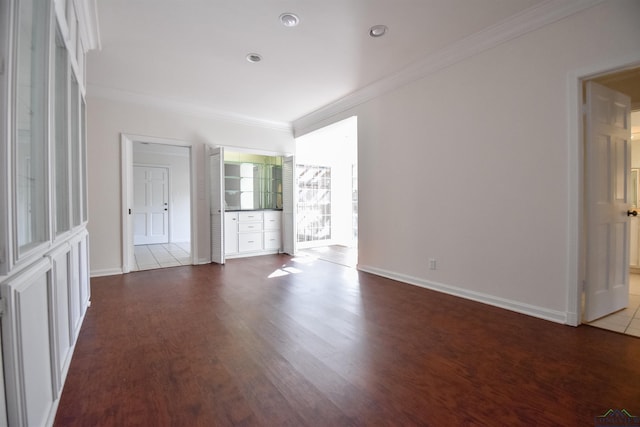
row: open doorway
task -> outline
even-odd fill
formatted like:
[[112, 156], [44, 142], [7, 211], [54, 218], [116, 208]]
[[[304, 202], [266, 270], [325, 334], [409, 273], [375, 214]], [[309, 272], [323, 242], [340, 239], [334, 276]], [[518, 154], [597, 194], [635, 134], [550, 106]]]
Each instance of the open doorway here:
[[193, 169], [192, 148], [190, 144], [178, 141], [138, 136], [122, 135], [123, 171], [122, 177], [123, 191], [123, 272], [153, 269], [193, 264], [194, 256], [193, 250], [195, 246], [193, 228]]
[[[639, 198], [640, 168], [640, 67], [632, 68], [605, 74], [585, 81], [585, 85], [589, 82], [593, 82], [613, 91], [626, 95], [630, 102], [630, 128], [631, 138], [628, 145], [629, 158], [625, 169], [627, 184], [628, 245], [628, 257], [629, 261], [625, 268], [627, 276], [628, 290], [628, 302], [622, 308], [588, 323], [593, 326], [640, 337], [640, 218], [638, 214], [640, 210]], [[587, 234], [587, 241], [594, 238]], [[587, 232], [589, 232], [589, 225], [587, 220]]]
[[296, 223], [298, 252], [311, 256], [355, 268], [357, 261], [358, 219], [357, 117], [353, 116], [296, 139], [296, 166], [297, 198]]

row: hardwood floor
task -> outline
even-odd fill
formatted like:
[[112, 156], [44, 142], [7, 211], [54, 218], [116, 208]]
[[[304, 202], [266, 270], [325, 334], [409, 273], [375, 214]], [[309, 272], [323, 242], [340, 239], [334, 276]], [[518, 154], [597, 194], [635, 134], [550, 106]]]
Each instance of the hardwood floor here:
[[56, 417], [55, 426], [326, 426], [413, 425], [436, 426], [479, 425], [531, 425], [594, 426], [594, 418], [611, 409], [627, 409], [632, 415], [640, 415], [640, 339], [586, 326], [576, 328], [560, 325], [385, 279], [321, 260], [303, 264], [283, 255], [228, 260], [226, 265], [185, 266], [92, 279], [92, 304], [83, 324]]

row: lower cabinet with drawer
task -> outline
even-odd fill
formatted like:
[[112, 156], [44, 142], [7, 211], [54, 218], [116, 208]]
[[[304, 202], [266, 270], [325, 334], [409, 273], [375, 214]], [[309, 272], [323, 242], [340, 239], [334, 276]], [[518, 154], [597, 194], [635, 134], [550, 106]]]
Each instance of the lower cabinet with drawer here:
[[225, 257], [230, 258], [252, 256], [278, 253], [281, 248], [281, 224], [282, 216], [280, 211], [241, 211], [237, 212], [225, 212], [225, 220], [234, 223], [232, 226], [225, 226], [225, 242], [230, 243], [225, 245]]

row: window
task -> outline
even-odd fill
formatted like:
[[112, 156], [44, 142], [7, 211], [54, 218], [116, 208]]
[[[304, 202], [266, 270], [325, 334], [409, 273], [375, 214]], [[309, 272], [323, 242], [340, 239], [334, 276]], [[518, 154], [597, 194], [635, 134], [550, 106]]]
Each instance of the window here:
[[304, 242], [326, 240], [331, 240], [331, 167], [302, 165], [296, 165], [298, 185], [298, 206], [297, 210], [298, 232], [298, 242]]
[[352, 237], [356, 242], [358, 238], [358, 177], [357, 164], [353, 164], [351, 169], [352, 177]]

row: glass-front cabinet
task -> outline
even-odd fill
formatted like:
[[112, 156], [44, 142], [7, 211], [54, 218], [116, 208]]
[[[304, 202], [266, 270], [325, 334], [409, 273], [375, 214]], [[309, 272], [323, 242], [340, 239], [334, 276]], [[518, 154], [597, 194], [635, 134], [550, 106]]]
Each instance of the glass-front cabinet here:
[[225, 151], [224, 168], [225, 210], [229, 211], [240, 210], [251, 210], [282, 209], [282, 156], [269, 156]]
[[48, 185], [47, 174], [47, 126], [48, 54], [49, 6], [46, 1], [26, 0], [17, 3], [19, 31], [15, 32], [17, 48], [15, 58], [15, 107], [11, 119], [13, 126], [13, 166], [15, 185], [12, 193], [13, 223], [16, 258], [20, 258], [31, 249], [46, 241], [48, 237], [47, 210]]

